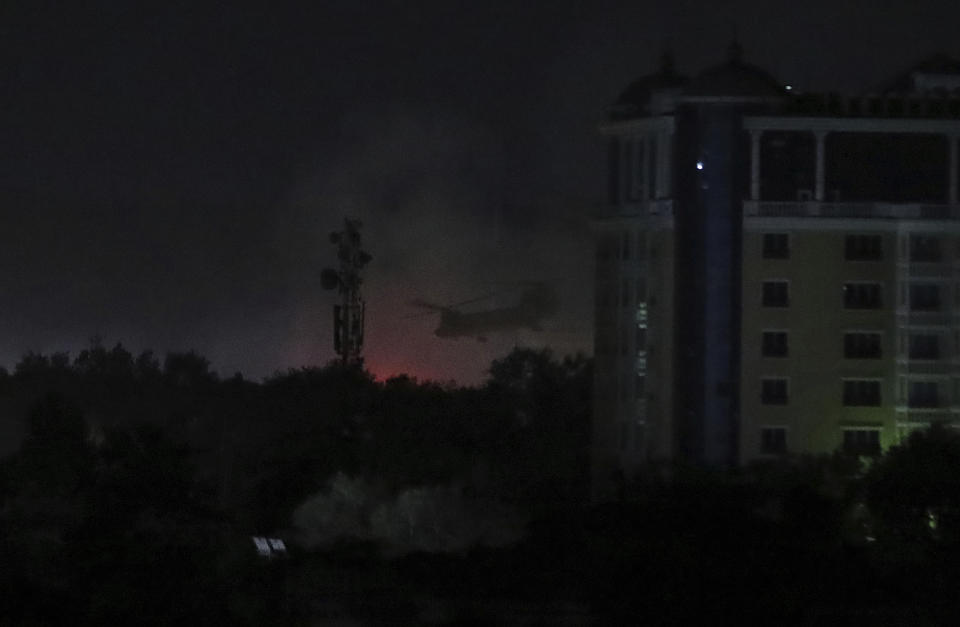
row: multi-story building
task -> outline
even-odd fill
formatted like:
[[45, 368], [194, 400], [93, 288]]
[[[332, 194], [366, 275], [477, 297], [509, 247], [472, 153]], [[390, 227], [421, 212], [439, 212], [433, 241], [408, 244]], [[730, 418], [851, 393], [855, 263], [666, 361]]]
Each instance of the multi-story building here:
[[688, 79], [676, 73], [667, 58], [660, 71], [627, 87], [600, 128], [609, 143], [609, 197], [596, 219], [596, 279], [594, 464], [598, 478], [629, 474], [648, 461], [678, 459], [727, 466], [790, 453], [835, 451], [876, 452], [899, 442], [910, 429], [937, 421], [960, 422], [960, 202], [958, 198], [960, 119], [960, 64], [939, 55], [917, 65], [886, 86], [862, 97], [801, 93], [742, 60], [740, 48], [734, 43], [725, 62]]

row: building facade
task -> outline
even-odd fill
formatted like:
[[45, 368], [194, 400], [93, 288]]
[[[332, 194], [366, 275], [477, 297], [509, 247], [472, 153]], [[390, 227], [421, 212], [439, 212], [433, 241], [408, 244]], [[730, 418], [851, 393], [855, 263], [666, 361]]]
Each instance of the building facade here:
[[919, 64], [874, 93], [857, 97], [797, 92], [744, 60], [738, 45], [732, 44], [726, 61], [690, 79], [677, 74], [667, 58], [658, 72], [627, 87], [600, 128], [608, 143], [608, 199], [594, 222], [596, 239], [594, 472], [600, 478], [626, 477], [648, 462], [679, 459], [725, 467], [793, 453], [877, 452], [900, 441], [912, 429], [936, 422], [960, 422], [960, 202], [958, 198], [960, 119], [960, 65], [939, 55]]

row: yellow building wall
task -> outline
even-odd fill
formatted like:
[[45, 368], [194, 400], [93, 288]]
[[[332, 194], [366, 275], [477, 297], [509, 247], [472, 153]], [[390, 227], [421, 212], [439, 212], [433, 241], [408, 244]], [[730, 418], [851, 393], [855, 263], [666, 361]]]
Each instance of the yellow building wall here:
[[[881, 426], [881, 444], [885, 449], [895, 438], [896, 383], [895, 379], [896, 235], [891, 231], [877, 231], [876, 222], [835, 227], [822, 223], [814, 230], [771, 224], [770, 219], [762, 228], [745, 228], [743, 244], [741, 355], [741, 409], [740, 454], [742, 463], [764, 457], [760, 451], [760, 430], [762, 426], [786, 426], [788, 452], [830, 453], [841, 446], [844, 426]], [[881, 407], [844, 407], [843, 402], [843, 378], [881, 379]], [[849, 233], [881, 233], [884, 253], [881, 261], [848, 261], [844, 259], [845, 236]], [[881, 335], [882, 355], [880, 359], [844, 359], [844, 331], [878, 331]], [[880, 282], [884, 301], [879, 309], [844, 309], [844, 283], [857, 281]], [[788, 404], [781, 406], [761, 404], [761, 381], [763, 377], [788, 377]], [[790, 304], [785, 308], [762, 307], [762, 283], [766, 280], [789, 280]], [[763, 233], [789, 232], [790, 259], [762, 259]], [[762, 357], [762, 330], [787, 330], [789, 353], [785, 358]]]

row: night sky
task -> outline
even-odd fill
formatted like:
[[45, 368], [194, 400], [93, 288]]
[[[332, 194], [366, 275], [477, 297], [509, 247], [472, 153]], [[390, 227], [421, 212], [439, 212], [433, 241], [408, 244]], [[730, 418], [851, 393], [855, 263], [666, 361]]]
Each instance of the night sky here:
[[[749, 60], [801, 89], [867, 90], [937, 50], [960, 58], [960, 3], [871, 1], [644, 2], [639, 0], [577, 2], [327, 1], [296, 9], [226, 7], [195, 2], [135, 3], [5, 3], [0, 12], [0, 155], [0, 364], [10, 369], [25, 351], [79, 350], [95, 335], [136, 352], [197, 349], [226, 377], [237, 371], [254, 380], [289, 367], [324, 364], [333, 357], [330, 308], [336, 295], [320, 290], [320, 270], [336, 259], [327, 235], [348, 215], [363, 220], [366, 247], [375, 257], [367, 269], [367, 364], [378, 377], [404, 371], [422, 378], [477, 383], [492, 360], [517, 345], [550, 345], [559, 353], [591, 349], [592, 264], [587, 217], [603, 196], [602, 145], [595, 129], [605, 106], [635, 77], [653, 71], [665, 46], [673, 50], [679, 71], [691, 74], [720, 61], [735, 28]], [[434, 338], [435, 317], [408, 318], [413, 298], [449, 303], [509, 288], [515, 280], [555, 280], [565, 309], [541, 334], [524, 331], [493, 336], [486, 342]], [[496, 296], [491, 306], [512, 304], [516, 291]]]

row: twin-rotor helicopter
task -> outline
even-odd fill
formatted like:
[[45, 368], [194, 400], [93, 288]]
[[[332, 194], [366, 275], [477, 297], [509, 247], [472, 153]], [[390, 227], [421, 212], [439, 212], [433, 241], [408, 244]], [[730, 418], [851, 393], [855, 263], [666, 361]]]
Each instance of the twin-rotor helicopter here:
[[543, 331], [543, 322], [555, 316], [559, 310], [560, 302], [555, 289], [545, 281], [518, 282], [518, 286], [509, 291], [520, 291], [513, 304], [469, 312], [459, 309], [465, 305], [491, 299], [499, 294], [492, 294], [449, 305], [442, 305], [418, 299], [411, 302], [412, 306], [438, 313], [441, 321], [433, 333], [439, 338], [475, 337], [479, 342], [486, 342], [488, 334], [525, 329], [536, 331]]

